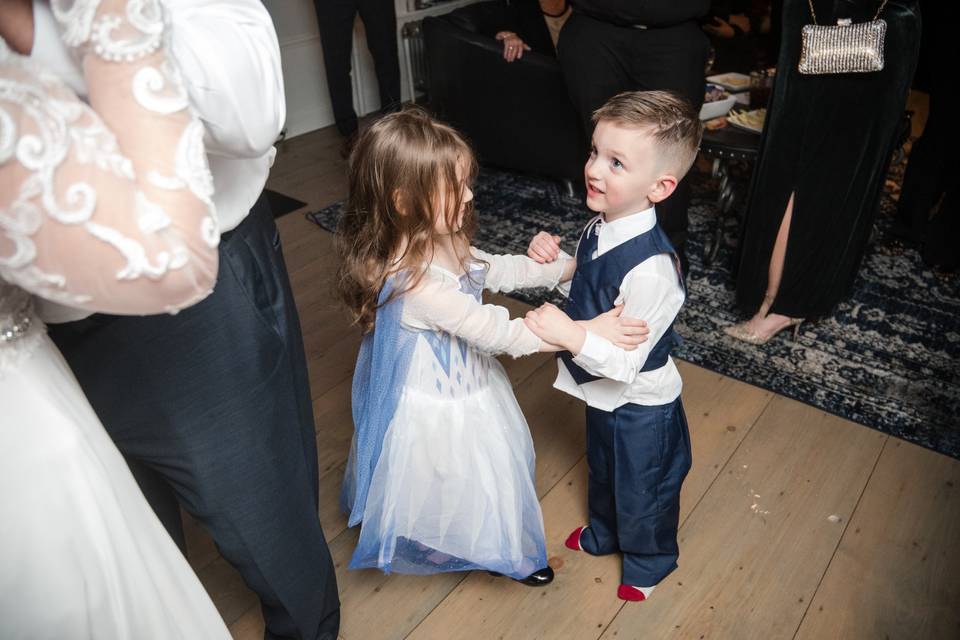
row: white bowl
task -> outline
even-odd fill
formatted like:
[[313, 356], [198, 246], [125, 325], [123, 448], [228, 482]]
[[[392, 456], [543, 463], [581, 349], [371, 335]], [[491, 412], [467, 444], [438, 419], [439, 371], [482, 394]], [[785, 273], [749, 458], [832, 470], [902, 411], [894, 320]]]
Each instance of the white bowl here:
[[732, 107], [736, 101], [736, 96], [729, 96], [726, 98], [711, 102], [706, 102], [702, 105], [699, 116], [701, 120], [707, 120], [726, 115]]
[[750, 76], [744, 74], [733, 72], [723, 73], [723, 74], [707, 76], [706, 81], [718, 85], [730, 92], [739, 92], [748, 90], [750, 87]]

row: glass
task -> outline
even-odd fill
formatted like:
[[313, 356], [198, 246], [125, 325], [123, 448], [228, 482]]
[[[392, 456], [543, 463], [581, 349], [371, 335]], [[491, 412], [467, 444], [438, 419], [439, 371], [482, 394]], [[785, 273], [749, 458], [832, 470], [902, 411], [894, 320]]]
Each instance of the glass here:
[[750, 74], [750, 84], [749, 91], [750, 105], [751, 109], [757, 109], [766, 107], [771, 95], [772, 91], [773, 78], [775, 71], [772, 67], [771, 69], [752, 71]]

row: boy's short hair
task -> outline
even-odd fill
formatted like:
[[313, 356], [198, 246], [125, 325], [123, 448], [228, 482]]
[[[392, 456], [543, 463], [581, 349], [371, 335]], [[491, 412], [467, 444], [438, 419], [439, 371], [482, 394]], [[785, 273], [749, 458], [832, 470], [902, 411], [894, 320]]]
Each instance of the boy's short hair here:
[[646, 130], [664, 156], [664, 164], [675, 171], [678, 181], [687, 173], [695, 160], [703, 133], [703, 127], [698, 114], [688, 100], [673, 92], [667, 91], [633, 91], [621, 93], [611, 98], [591, 116], [595, 124], [606, 121], [623, 126]]

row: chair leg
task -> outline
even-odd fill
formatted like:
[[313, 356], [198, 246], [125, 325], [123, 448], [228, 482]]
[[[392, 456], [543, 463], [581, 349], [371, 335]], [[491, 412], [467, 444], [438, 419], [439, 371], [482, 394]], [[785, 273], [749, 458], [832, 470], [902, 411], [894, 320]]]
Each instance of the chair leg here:
[[732, 190], [726, 164], [723, 158], [715, 158], [713, 163], [712, 172], [713, 177], [720, 179], [719, 190], [715, 208], [717, 212], [714, 229], [712, 243], [705, 251], [704, 260], [705, 266], [710, 266], [718, 253], [723, 233], [723, 226], [724, 218], [728, 209], [727, 201], [731, 199]]
[[732, 210], [736, 200], [736, 194], [731, 183], [727, 183], [724, 187], [718, 200], [719, 206], [719, 213], [714, 230], [714, 234], [713, 241], [705, 261], [706, 265], [710, 266], [718, 254], [723, 238], [724, 226], [730, 211]]

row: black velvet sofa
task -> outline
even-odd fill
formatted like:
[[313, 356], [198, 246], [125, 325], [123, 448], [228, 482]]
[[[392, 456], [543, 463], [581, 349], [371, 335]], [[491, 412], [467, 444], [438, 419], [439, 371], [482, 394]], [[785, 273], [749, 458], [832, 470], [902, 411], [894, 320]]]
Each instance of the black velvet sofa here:
[[[469, 5], [440, 16], [424, 18], [423, 25], [428, 71], [430, 106], [437, 116], [454, 126], [469, 139], [482, 163], [499, 167], [556, 178], [577, 185], [581, 183], [587, 152], [585, 134], [568, 96], [559, 65], [542, 18], [517, 25], [517, 19], [501, 1]], [[494, 38], [496, 32], [505, 29], [514, 30], [535, 49], [508, 64], [502, 57], [503, 45]]]

